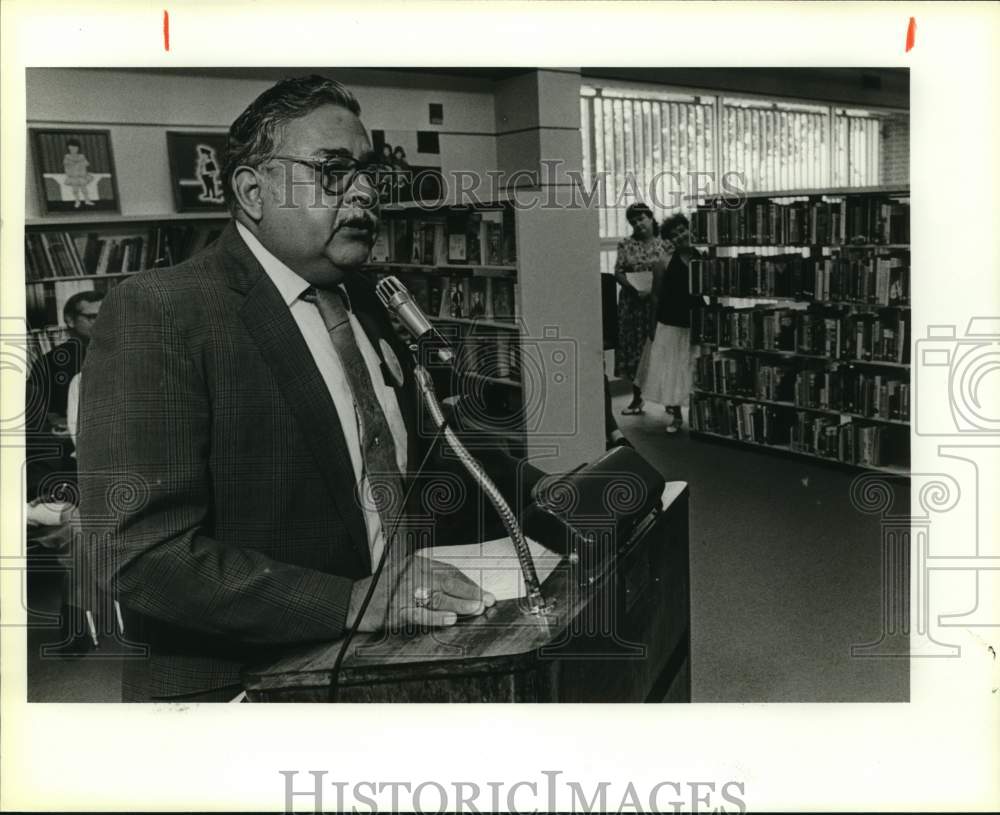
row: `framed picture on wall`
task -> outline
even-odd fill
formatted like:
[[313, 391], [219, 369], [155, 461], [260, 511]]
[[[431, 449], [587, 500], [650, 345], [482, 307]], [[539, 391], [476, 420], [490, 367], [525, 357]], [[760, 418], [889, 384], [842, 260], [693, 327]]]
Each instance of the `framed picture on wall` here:
[[373, 128], [370, 132], [373, 150], [387, 168], [381, 180], [380, 195], [383, 204], [396, 204], [410, 202], [439, 202], [444, 196], [444, 183], [441, 168], [439, 136], [438, 132], [406, 131], [389, 131]]
[[66, 212], [119, 212], [119, 199], [109, 130], [30, 128], [29, 135], [33, 150], [35, 170], [43, 211], [47, 214]]
[[219, 211], [226, 210], [222, 182], [222, 170], [225, 154], [227, 133], [168, 131], [166, 135], [171, 178], [177, 212], [204, 211]]

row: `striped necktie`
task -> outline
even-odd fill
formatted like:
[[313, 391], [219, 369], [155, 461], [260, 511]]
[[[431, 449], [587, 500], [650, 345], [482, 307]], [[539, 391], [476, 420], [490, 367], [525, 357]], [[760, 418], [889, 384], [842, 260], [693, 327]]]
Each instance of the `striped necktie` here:
[[[318, 290], [311, 288], [302, 295], [303, 300], [314, 303], [319, 311], [341, 363], [352, 394], [359, 427], [359, 435], [363, 464], [363, 479], [367, 479], [371, 504], [366, 503], [365, 509], [376, 509], [382, 524], [382, 545], [388, 545], [390, 533], [397, 526], [403, 505], [403, 479], [398, 467], [394, 438], [373, 386], [369, 369], [355, 339], [342, 289]], [[378, 562], [381, 552], [372, 552], [373, 565]]]

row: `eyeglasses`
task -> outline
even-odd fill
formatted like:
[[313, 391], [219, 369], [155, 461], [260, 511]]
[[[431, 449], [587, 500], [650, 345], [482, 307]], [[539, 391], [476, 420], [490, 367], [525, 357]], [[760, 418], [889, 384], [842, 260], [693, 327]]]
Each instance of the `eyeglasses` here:
[[364, 177], [378, 192], [380, 196], [387, 192], [391, 181], [397, 170], [379, 160], [368, 158], [358, 160], [340, 157], [323, 160], [284, 155], [275, 155], [272, 159], [289, 161], [307, 166], [320, 174], [321, 183], [324, 191], [331, 195], [341, 195], [348, 189], [358, 176]]

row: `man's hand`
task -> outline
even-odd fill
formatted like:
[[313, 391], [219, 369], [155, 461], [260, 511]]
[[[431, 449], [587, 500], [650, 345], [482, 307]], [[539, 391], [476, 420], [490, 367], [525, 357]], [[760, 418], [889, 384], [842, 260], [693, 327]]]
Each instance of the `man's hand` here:
[[[385, 628], [396, 629], [409, 625], [436, 627], [453, 625], [459, 616], [477, 616], [495, 603], [495, 598], [452, 566], [418, 555], [410, 555], [394, 569], [388, 565], [377, 585], [371, 601], [358, 628], [362, 632], [371, 632]], [[369, 577], [356, 582], [353, 587], [348, 616], [348, 626], [355, 620], [373, 578]]]

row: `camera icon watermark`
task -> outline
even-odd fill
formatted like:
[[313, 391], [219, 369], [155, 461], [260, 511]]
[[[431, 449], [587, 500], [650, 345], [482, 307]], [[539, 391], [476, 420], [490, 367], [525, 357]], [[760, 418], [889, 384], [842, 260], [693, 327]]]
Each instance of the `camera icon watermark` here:
[[[578, 401], [582, 395], [577, 393], [579, 364], [577, 340], [561, 336], [559, 327], [546, 326], [539, 337], [512, 337], [510, 350], [501, 345], [494, 348], [492, 353], [497, 356], [508, 352], [511, 363], [507, 370], [512, 381], [520, 383], [520, 409], [505, 416], [493, 416], [473, 413], [474, 419], [508, 430], [522, 430], [528, 434], [541, 433], [547, 436], [571, 436], [576, 434], [578, 426]], [[481, 404], [474, 397], [470, 408], [476, 412]], [[478, 391], [474, 387], [470, 392], [474, 394]]]
[[[462, 430], [506, 438], [526, 439], [534, 435], [550, 438], [575, 436], [579, 429], [579, 404], [584, 397], [580, 390], [580, 357], [577, 339], [563, 336], [558, 326], [545, 326], [538, 336], [532, 336], [524, 327], [493, 329], [486, 325], [474, 324], [468, 332], [443, 333], [456, 352], [454, 363], [446, 375], [444, 401], [451, 408], [457, 427]], [[433, 436], [436, 428], [429, 425], [428, 418], [421, 415], [421, 434], [426, 437]], [[435, 377], [436, 384], [441, 388], [441, 379]]]
[[916, 390], [915, 409], [915, 433], [924, 436], [1000, 435], [1000, 317], [973, 317], [969, 321], [964, 337], [957, 337], [955, 325], [933, 325], [928, 327], [928, 336], [915, 342], [917, 364], [914, 369]]

